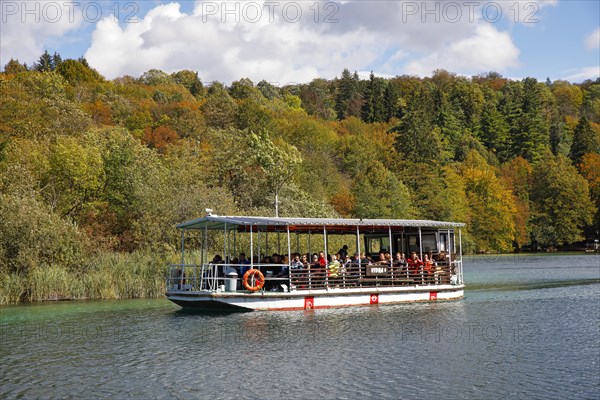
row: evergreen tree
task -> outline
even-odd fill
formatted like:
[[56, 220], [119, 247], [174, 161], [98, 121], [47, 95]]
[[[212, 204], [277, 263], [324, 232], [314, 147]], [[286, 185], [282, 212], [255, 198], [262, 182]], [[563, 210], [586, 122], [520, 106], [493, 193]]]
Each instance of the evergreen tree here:
[[34, 65], [35, 70], [42, 72], [46, 72], [53, 71], [55, 67], [53, 57], [48, 53], [47, 49], [40, 57], [38, 62]]
[[571, 150], [569, 155], [574, 165], [580, 164], [584, 155], [587, 153], [600, 153], [600, 137], [595, 133], [586, 117], [582, 117], [579, 121], [574, 131], [573, 142], [571, 146]]
[[549, 131], [548, 126], [542, 115], [542, 111], [540, 99], [540, 90], [536, 78], [525, 78], [523, 81], [523, 94], [521, 106], [522, 114], [517, 126], [517, 129], [513, 138], [513, 154], [522, 156], [530, 161], [536, 161], [541, 158], [545, 148], [549, 145]]
[[433, 87], [432, 97], [434, 108], [432, 111], [435, 115], [434, 122], [439, 129], [442, 139], [446, 145], [445, 148], [448, 153], [447, 158], [454, 159], [456, 154], [461, 150], [455, 147], [460, 146], [464, 133], [463, 115], [458, 105], [450, 102], [447, 94], [438, 87]]
[[363, 121], [371, 123], [376, 122], [382, 122], [386, 120], [385, 114], [386, 116], [384, 101], [384, 95], [387, 82], [381, 78], [376, 78], [372, 71], [369, 80], [366, 84], [363, 93], [363, 98], [364, 102], [362, 108], [361, 114]]
[[356, 72], [352, 75], [348, 69], [344, 69], [341, 77], [337, 82], [336, 88], [335, 107], [337, 118], [341, 120], [353, 115], [356, 116], [353, 111], [353, 105], [360, 96], [359, 83], [360, 82]]
[[57, 68], [62, 62], [62, 57], [56, 51], [52, 57], [52, 60], [53, 70]]
[[482, 112], [479, 136], [484, 145], [497, 156], [500, 161], [507, 161], [510, 157], [509, 127], [502, 115], [498, 110], [493, 100], [489, 100], [485, 104]]
[[501, 107], [509, 126], [510, 135], [511, 157], [520, 155], [529, 161], [536, 161], [540, 159], [545, 149], [549, 147], [549, 128], [547, 123], [544, 119], [542, 111], [540, 88], [536, 78], [526, 78], [521, 82], [511, 82], [505, 85], [503, 89], [503, 98], [501, 102]]
[[391, 129], [391, 132], [397, 132], [397, 137], [395, 146], [401, 158], [416, 162], [428, 160], [431, 161], [445, 159], [440, 132], [440, 129], [433, 124], [431, 109], [431, 96], [429, 91], [421, 87], [407, 103], [406, 107], [402, 108], [402, 117], [398, 125]]
[[384, 95], [385, 121], [388, 122], [392, 118], [398, 116], [398, 102], [400, 95], [398, 88], [392, 82], [388, 81], [385, 91]]

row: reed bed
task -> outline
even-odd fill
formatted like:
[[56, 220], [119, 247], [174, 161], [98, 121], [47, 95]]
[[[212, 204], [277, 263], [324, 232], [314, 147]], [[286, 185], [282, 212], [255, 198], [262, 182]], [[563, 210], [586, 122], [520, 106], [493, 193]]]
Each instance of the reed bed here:
[[147, 252], [137, 252], [124, 254], [104, 252], [96, 254], [76, 268], [69, 268], [58, 265], [43, 265], [33, 268], [26, 274], [14, 272], [10, 273], [0, 273], [0, 305], [28, 302], [56, 300], [102, 299], [153, 298], [161, 297], [165, 291], [165, 278], [167, 270], [166, 265], [174, 259], [169, 255], [158, 256]]

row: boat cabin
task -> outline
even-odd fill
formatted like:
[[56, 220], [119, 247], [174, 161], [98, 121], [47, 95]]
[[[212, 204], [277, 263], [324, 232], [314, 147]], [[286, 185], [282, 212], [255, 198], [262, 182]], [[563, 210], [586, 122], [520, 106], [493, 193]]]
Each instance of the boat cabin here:
[[281, 292], [285, 293], [340, 289], [456, 285], [463, 285], [461, 241], [461, 223], [423, 220], [304, 218], [279, 217], [219, 216], [210, 213], [204, 217], [176, 225], [181, 232], [181, 263], [171, 265], [167, 281], [168, 293], [194, 292], [229, 293]]

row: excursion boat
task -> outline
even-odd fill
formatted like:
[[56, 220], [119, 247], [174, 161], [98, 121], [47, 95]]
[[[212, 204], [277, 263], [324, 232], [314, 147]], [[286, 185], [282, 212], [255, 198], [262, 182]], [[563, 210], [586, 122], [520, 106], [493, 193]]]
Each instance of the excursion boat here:
[[[176, 225], [181, 232], [181, 263], [171, 265], [167, 280], [167, 298], [182, 307], [208, 311], [305, 310], [335, 307], [372, 305], [422, 301], [455, 300], [464, 296], [461, 230], [464, 223], [421, 220], [300, 218], [281, 217], [217, 216], [207, 210], [207, 216]], [[334, 260], [338, 255], [342, 261]]]

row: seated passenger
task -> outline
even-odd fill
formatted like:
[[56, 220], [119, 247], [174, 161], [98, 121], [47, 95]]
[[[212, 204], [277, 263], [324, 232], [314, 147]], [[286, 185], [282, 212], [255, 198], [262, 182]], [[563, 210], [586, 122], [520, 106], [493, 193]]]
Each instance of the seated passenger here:
[[[325, 276], [325, 268], [326, 264], [322, 264], [321, 259], [318, 254], [314, 254], [313, 257], [313, 261], [310, 266], [310, 272], [311, 276], [317, 278], [321, 278]], [[322, 251], [321, 254], [323, 253]], [[324, 260], [324, 255], [323, 258]]]
[[423, 271], [426, 278], [431, 277], [433, 277], [434, 269], [434, 262], [430, 259], [428, 254], [424, 254], [423, 267]]
[[319, 253], [319, 257], [318, 261], [320, 266], [324, 268], [327, 264], [327, 259], [326, 259], [323, 251], [322, 251]]
[[[300, 255], [297, 253], [295, 253], [294, 252], [292, 261], [290, 265], [291, 267], [291, 269], [300, 269], [304, 268], [304, 264], [303, 263], [300, 259]], [[304, 260], [306, 257], [307, 256], [303, 256]]]
[[341, 265], [339, 261], [338, 262], [337, 257], [336, 255], [332, 255], [331, 257], [331, 261], [329, 262], [327, 266], [327, 270], [328, 276], [333, 277], [337, 277], [339, 274], [340, 267]]
[[397, 251], [394, 261], [394, 263], [401, 267], [405, 267], [407, 262], [405, 258], [405, 257], [404, 253], [398, 252]]
[[308, 256], [307, 254], [303, 254], [300, 261], [302, 262], [303, 268], [308, 268], [309, 266]]
[[386, 254], [382, 251], [380, 251], [378, 256], [378, 260], [374, 263], [377, 264], [385, 264], [387, 263], [385, 255]]
[[289, 258], [286, 254], [281, 260], [280, 262], [282, 265], [278, 274], [278, 276], [288, 276], [289, 272], [289, 264], [290, 266]]
[[410, 257], [407, 262], [408, 263], [408, 267], [411, 272], [415, 274], [419, 272], [420, 267], [422, 267], [423, 263], [419, 258], [416, 252], [412, 252]]

